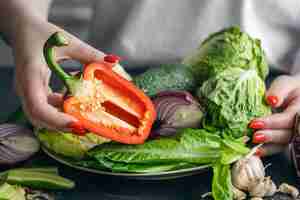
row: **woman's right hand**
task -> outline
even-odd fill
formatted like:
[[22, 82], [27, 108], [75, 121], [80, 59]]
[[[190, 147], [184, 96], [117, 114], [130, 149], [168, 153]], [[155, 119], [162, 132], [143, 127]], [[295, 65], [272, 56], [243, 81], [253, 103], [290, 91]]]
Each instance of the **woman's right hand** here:
[[44, 59], [43, 52], [43, 46], [45, 42], [53, 32], [62, 31], [67, 37], [69, 41], [69, 45], [56, 50], [56, 56], [58, 60], [70, 58], [81, 62], [82, 63], [87, 63], [103, 59], [104, 54], [80, 40], [74, 36], [58, 27], [44, 20], [39, 19], [32, 17], [34, 18], [23, 19], [21, 23], [18, 24], [17, 29], [11, 38], [11, 44], [13, 51], [16, 66], [15, 75], [15, 85], [17, 93], [21, 100], [24, 112], [35, 127], [44, 127], [49, 129], [65, 131], [79, 130], [83, 128], [79, 122], [74, 118], [57, 110], [56, 107], [62, 104], [62, 95], [57, 93], [52, 93], [49, 88], [50, 71]]
[[274, 154], [285, 150], [291, 139], [294, 133], [294, 129], [295, 117], [296, 113], [300, 111], [300, 75], [295, 75], [293, 76], [280, 76], [272, 82], [272, 83], [266, 94], [266, 100], [268, 104], [274, 108], [281, 108], [282, 112], [272, 114], [268, 116], [262, 117], [254, 120], [250, 123], [250, 127], [256, 131], [253, 136], [253, 143], [257, 144], [264, 143], [264, 146], [258, 149], [258, 155], [265, 156]]

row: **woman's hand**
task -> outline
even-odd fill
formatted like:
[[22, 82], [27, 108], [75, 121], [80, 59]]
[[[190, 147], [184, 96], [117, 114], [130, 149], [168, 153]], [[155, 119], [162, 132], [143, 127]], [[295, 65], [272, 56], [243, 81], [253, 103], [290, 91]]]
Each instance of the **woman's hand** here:
[[43, 45], [50, 35], [57, 31], [62, 31], [69, 39], [69, 46], [57, 49], [56, 56], [58, 60], [62, 59], [71, 58], [79, 61], [83, 63], [87, 63], [101, 59], [105, 55], [92, 47], [81, 41], [77, 38], [56, 26], [44, 20], [33, 18], [29, 18], [22, 21], [22, 23], [18, 24], [18, 29], [11, 41], [16, 66], [15, 77], [15, 84], [17, 93], [21, 100], [24, 111], [34, 126], [41, 127], [45, 127], [50, 129], [70, 131], [71, 130], [78, 130], [82, 129], [81, 124], [74, 118], [59, 111], [54, 107], [62, 104], [62, 95], [57, 93], [53, 93], [49, 90], [48, 83], [49, 85], [50, 71], [45, 62], [43, 54]]
[[262, 156], [269, 155], [283, 151], [286, 147], [290, 140], [292, 136], [295, 116], [298, 111], [300, 111], [300, 76], [281, 76], [274, 80], [266, 94], [266, 100], [268, 104], [274, 108], [282, 109], [282, 112], [273, 114], [272, 115], [256, 119], [251, 122], [249, 126], [256, 131], [253, 136], [253, 143], [257, 144], [262, 143], [266, 143], [263, 147], [259, 148], [257, 153]]

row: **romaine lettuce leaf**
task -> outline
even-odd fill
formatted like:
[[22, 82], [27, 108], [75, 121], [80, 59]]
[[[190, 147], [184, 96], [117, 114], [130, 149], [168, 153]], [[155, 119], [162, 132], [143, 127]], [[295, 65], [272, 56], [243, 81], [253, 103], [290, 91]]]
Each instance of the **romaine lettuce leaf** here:
[[88, 152], [88, 155], [103, 163], [107, 161], [118, 162], [132, 164], [143, 164], [154, 165], [158, 164], [187, 163], [197, 164], [198, 165], [211, 163], [220, 158], [221, 152], [221, 139], [218, 135], [207, 132], [205, 130], [189, 129], [184, 129], [177, 137], [167, 138], [163, 138], [147, 141], [144, 144], [138, 145], [110, 144], [104, 144], [95, 148]]
[[204, 82], [202, 86], [198, 91], [198, 97], [204, 101], [206, 105], [207, 117], [206, 115], [204, 126], [210, 130], [214, 128], [220, 129], [224, 132], [238, 138], [244, 135], [251, 133], [251, 131], [248, 127], [248, 123], [253, 119], [271, 114], [271, 108], [265, 104], [265, 86], [264, 81], [260, 78], [255, 70], [244, 70], [240, 68], [229, 68]]
[[[184, 169], [193, 167], [197, 166], [189, 163], [182, 163], [160, 164], [135, 164], [131, 163], [115, 162], [112, 161], [107, 159], [100, 159], [99, 161], [95, 160], [88, 160], [78, 161], [74, 163], [74, 164], [89, 168], [91, 168], [101, 170], [109, 170], [115, 172], [137, 173], [154, 173], [168, 171], [173, 170]], [[208, 168], [211, 165], [207, 165]]]
[[25, 191], [22, 187], [18, 186], [11, 185], [7, 183], [5, 183], [0, 186], [0, 199], [3, 200], [26, 200], [25, 195]]
[[233, 198], [232, 187], [231, 176], [231, 172], [230, 165], [224, 165], [220, 163], [218, 163], [213, 166], [213, 174], [212, 191], [212, 195], [214, 199], [215, 200], [232, 200]]
[[218, 32], [212, 34], [206, 39], [202, 42], [198, 49], [197, 49], [189, 55], [183, 60], [183, 63], [191, 67], [192, 70], [198, 79], [202, 82], [215, 75], [230, 67], [236, 67], [244, 69], [252, 69], [256, 70], [259, 76], [264, 80], [268, 74], [269, 69], [267, 63], [265, 54], [258, 39], [251, 38], [247, 33], [241, 31], [239, 27], [230, 27], [225, 29]]
[[64, 156], [71, 157], [75, 159], [79, 159], [84, 157], [85, 153], [90, 149], [94, 147], [103, 143], [109, 142], [110, 140], [92, 133], [87, 133], [86, 135], [82, 136], [74, 135], [76, 134], [62, 132], [52, 131], [44, 129], [41, 129], [36, 131], [39, 139], [44, 146], [56, 153]]

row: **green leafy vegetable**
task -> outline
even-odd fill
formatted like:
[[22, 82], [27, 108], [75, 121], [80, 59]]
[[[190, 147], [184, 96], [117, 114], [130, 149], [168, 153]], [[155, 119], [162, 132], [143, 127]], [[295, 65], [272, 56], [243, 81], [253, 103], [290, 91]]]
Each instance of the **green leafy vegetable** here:
[[70, 133], [57, 132], [44, 129], [41, 129], [37, 131], [37, 133], [38, 137], [42, 144], [48, 148], [49, 149], [58, 154], [77, 159], [83, 158], [86, 152], [90, 149], [97, 145], [99, 145], [106, 142], [107, 142], [111, 141], [103, 137], [90, 133], [87, 134], [83, 136], [80, 136]]
[[198, 164], [205, 164], [210, 163], [220, 157], [220, 137], [209, 133], [204, 130], [199, 131], [195, 131], [192, 129], [185, 129], [177, 138], [163, 138], [147, 141], [146, 143], [139, 145], [108, 144], [104, 144], [94, 149], [87, 154], [101, 162], [108, 160], [118, 162], [140, 164], [167, 164], [183, 162]]
[[242, 140], [240, 140], [244, 138], [243, 137], [236, 139], [232, 137], [225, 134], [223, 134], [223, 138], [224, 138], [222, 141], [225, 146], [230, 148], [232, 150], [244, 155], [250, 152], [250, 149], [245, 146], [245, 142]]
[[245, 69], [252, 69], [256, 70], [259, 75], [264, 80], [268, 74], [268, 67], [265, 54], [261, 47], [260, 40], [251, 38], [248, 34], [241, 31], [239, 27], [230, 27], [215, 33], [209, 36], [206, 40], [202, 42], [199, 48], [194, 52], [183, 60], [183, 63], [191, 67], [192, 71], [200, 81], [204, 81], [211, 77], [215, 76], [224, 70], [230, 67], [237, 67]]
[[232, 200], [233, 198], [232, 187], [231, 176], [231, 172], [230, 165], [224, 165], [220, 163], [218, 163], [213, 166], [213, 176], [212, 189], [212, 193], [214, 200]]
[[227, 134], [223, 134], [222, 145], [223, 143], [222, 154], [219, 162], [224, 165], [230, 164], [238, 160], [250, 152], [250, 149], [247, 147], [246, 146], [244, 139], [244, 137], [236, 139], [226, 135]]
[[269, 106], [266, 105], [264, 97], [265, 93], [265, 85], [262, 79], [257, 74], [255, 70], [244, 70], [240, 68], [229, 68], [206, 81], [198, 91], [198, 97], [204, 100], [206, 105], [207, 114], [204, 125], [209, 130], [220, 129], [224, 132], [238, 138], [244, 135], [251, 133], [251, 131], [248, 127], [248, 123], [255, 118], [271, 114], [271, 110]]
[[151, 140], [141, 145], [127, 145], [112, 143], [108, 144], [104, 144], [89, 151], [88, 153], [89, 159], [77, 162], [80, 166], [90, 167], [103, 170], [104, 169], [108, 169], [112, 171], [119, 172], [152, 173], [192, 167], [206, 165], [212, 166], [215, 163], [230, 164], [240, 158], [245, 154], [249, 152], [242, 139], [231, 139], [227, 136], [223, 138], [221, 137], [222, 133], [213, 133], [203, 129], [192, 129], [188, 128], [183, 130], [174, 137]]
[[16, 186], [11, 185], [7, 183], [5, 183], [0, 186], [0, 200], [26, 200], [25, 195], [25, 191], [22, 187]]
[[222, 152], [222, 144], [221, 137], [217, 134], [211, 133], [201, 129], [184, 129], [174, 137], [150, 140], [140, 145], [127, 145], [114, 143], [104, 144], [93, 149], [88, 152], [89, 159], [83, 161], [79, 161], [78, 164], [82, 166], [102, 169], [104, 168], [112, 171], [125, 172], [150, 173], [186, 168], [203, 165], [210, 165], [220, 159]]
[[130, 163], [114, 162], [108, 159], [103, 159], [99, 160], [99, 163], [106, 167], [108, 169], [110, 169], [115, 172], [125, 172], [144, 173], [151, 173], [167, 171], [185, 168], [194, 167], [195, 165], [188, 163], [180, 163], [182, 162], [177, 163], [173, 163], [167, 164], [169, 163], [159, 164], [161, 163], [155, 164], [140, 164]]

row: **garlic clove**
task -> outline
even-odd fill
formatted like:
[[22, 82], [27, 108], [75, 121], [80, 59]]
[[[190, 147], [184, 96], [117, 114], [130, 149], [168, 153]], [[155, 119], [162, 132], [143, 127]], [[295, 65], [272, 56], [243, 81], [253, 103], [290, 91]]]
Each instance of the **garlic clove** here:
[[298, 199], [297, 198], [299, 195], [299, 190], [297, 188], [286, 183], [282, 183], [279, 187], [278, 191], [283, 193], [291, 195], [294, 199]]
[[236, 200], [245, 200], [247, 197], [246, 193], [245, 193], [242, 191], [233, 186], [232, 185], [233, 199]]
[[265, 182], [265, 187], [266, 191], [265, 196], [272, 196], [276, 193], [277, 189], [277, 187], [273, 181], [272, 182], [271, 177], [267, 177]]
[[255, 197], [262, 197], [271, 196], [275, 194], [277, 189], [276, 185], [275, 184], [271, 179], [270, 177], [265, 177], [264, 179], [252, 188], [249, 192], [250, 196]]
[[263, 198], [259, 197], [253, 197], [249, 200], [263, 200]]
[[264, 197], [265, 195], [264, 181], [262, 181], [260, 182], [252, 188], [250, 189], [249, 194], [252, 197]]

